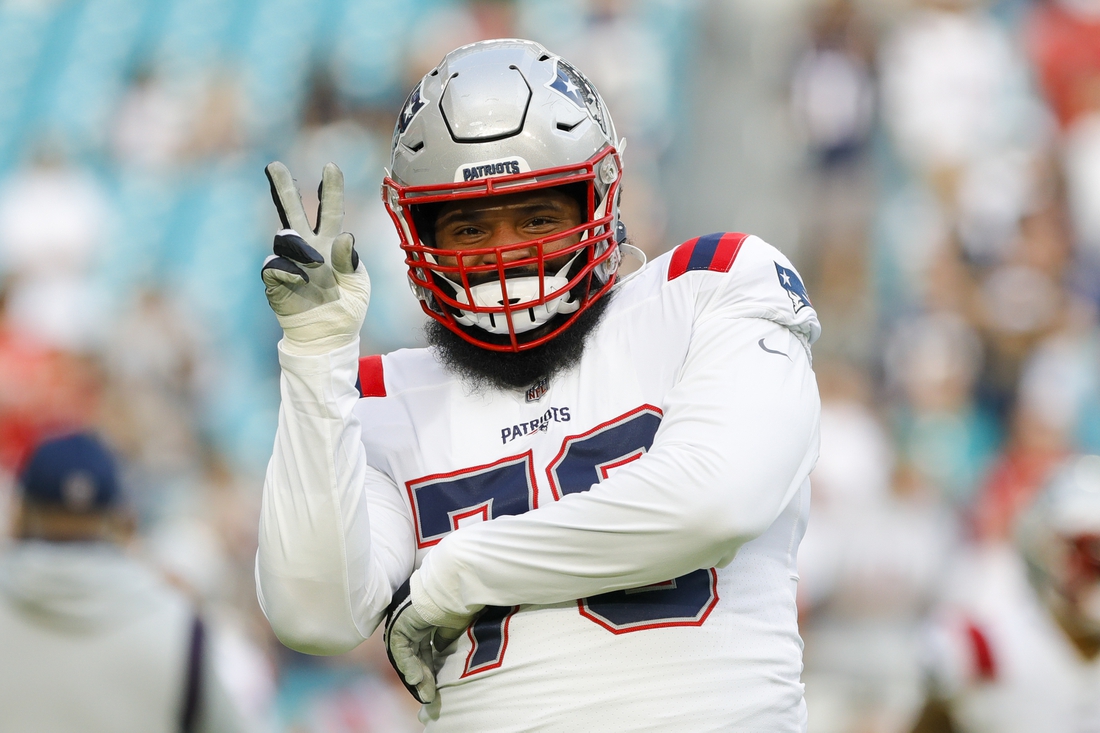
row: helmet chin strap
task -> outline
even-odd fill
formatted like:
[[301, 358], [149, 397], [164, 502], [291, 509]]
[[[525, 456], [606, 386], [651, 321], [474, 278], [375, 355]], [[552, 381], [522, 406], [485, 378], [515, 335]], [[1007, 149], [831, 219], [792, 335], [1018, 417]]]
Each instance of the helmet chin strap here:
[[[552, 276], [526, 276], [506, 279], [507, 298], [509, 303], [514, 304], [536, 301], [540, 299], [540, 285], [544, 286], [545, 302], [511, 312], [512, 332], [522, 333], [538, 328], [556, 315], [572, 313], [579, 309], [580, 303], [572, 298], [568, 288], [569, 278], [567, 273], [584, 251], [580, 250]], [[464, 287], [447, 277], [440, 276], [440, 280], [448, 284], [455, 292], [455, 299], [464, 304], [499, 309], [505, 304], [505, 288], [499, 280], [489, 281], [469, 288], [470, 300]], [[507, 315], [501, 312], [478, 312], [461, 309], [455, 317], [456, 321], [465, 326], [474, 326], [493, 334], [506, 335], [510, 333]]]

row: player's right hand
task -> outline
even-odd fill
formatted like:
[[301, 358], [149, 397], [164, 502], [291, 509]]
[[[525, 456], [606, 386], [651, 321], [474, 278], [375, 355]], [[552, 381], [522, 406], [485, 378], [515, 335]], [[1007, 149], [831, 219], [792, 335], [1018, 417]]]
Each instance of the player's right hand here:
[[336, 164], [330, 163], [323, 168], [316, 227], [310, 228], [300, 194], [288, 169], [280, 162], [273, 162], [264, 169], [270, 182], [272, 197], [283, 227], [274, 237], [274, 254], [266, 259], [261, 273], [269, 303], [284, 331], [284, 348], [296, 354], [323, 354], [353, 342], [359, 333], [369, 303], [370, 287], [369, 277], [354, 248], [354, 238], [350, 233], [342, 232], [343, 210], [343, 176]]
[[437, 696], [433, 650], [443, 651], [458, 639], [472, 620], [468, 617], [452, 617], [447, 619], [448, 626], [438, 626], [426, 621], [413, 603], [410, 578], [396, 590], [387, 612], [383, 638], [391, 665], [398, 674], [406, 689], [422, 704], [430, 704]]
[[433, 665], [432, 640], [434, 628], [423, 619], [412, 604], [410, 593], [410, 583], [407, 581], [395, 591], [390, 607], [387, 611], [383, 638], [390, 663], [406, 688], [420, 703], [427, 704], [433, 701], [436, 695], [436, 688]]

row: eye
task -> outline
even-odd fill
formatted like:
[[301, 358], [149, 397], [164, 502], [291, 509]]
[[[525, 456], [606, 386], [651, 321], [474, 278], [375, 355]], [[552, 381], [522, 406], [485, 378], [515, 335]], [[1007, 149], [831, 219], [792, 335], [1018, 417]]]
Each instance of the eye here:
[[533, 228], [544, 228], [553, 227], [559, 225], [561, 221], [560, 218], [552, 215], [538, 215], [530, 217], [526, 225]]
[[475, 224], [467, 223], [456, 223], [447, 230], [448, 236], [453, 239], [464, 241], [477, 238], [484, 233], [483, 229]]
[[461, 248], [475, 246], [485, 237], [485, 229], [472, 222], [456, 221], [448, 224], [437, 233], [437, 245], [444, 249]]

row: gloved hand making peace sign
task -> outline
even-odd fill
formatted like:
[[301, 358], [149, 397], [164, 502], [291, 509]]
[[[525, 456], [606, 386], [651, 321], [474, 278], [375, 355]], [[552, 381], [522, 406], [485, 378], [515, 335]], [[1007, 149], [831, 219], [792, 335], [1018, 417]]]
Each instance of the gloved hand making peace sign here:
[[274, 254], [266, 259], [261, 272], [268, 300], [284, 332], [284, 350], [297, 355], [320, 355], [351, 343], [359, 333], [369, 303], [370, 287], [369, 277], [354, 248], [354, 236], [342, 231], [343, 209], [343, 174], [333, 162], [325, 165], [318, 193], [319, 201], [316, 227], [311, 229], [298, 190], [288, 169], [281, 162], [272, 162], [265, 170], [270, 183], [272, 196], [283, 227], [274, 237]]

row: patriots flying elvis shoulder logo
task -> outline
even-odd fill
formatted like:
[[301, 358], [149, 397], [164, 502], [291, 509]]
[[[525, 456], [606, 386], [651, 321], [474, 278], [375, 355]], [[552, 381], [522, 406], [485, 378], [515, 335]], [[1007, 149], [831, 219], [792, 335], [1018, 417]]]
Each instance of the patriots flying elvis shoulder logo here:
[[783, 287], [791, 301], [795, 314], [805, 307], [812, 307], [808, 294], [804, 286], [797, 273], [792, 269], [784, 267], [778, 263], [775, 263], [776, 270], [780, 285]]

